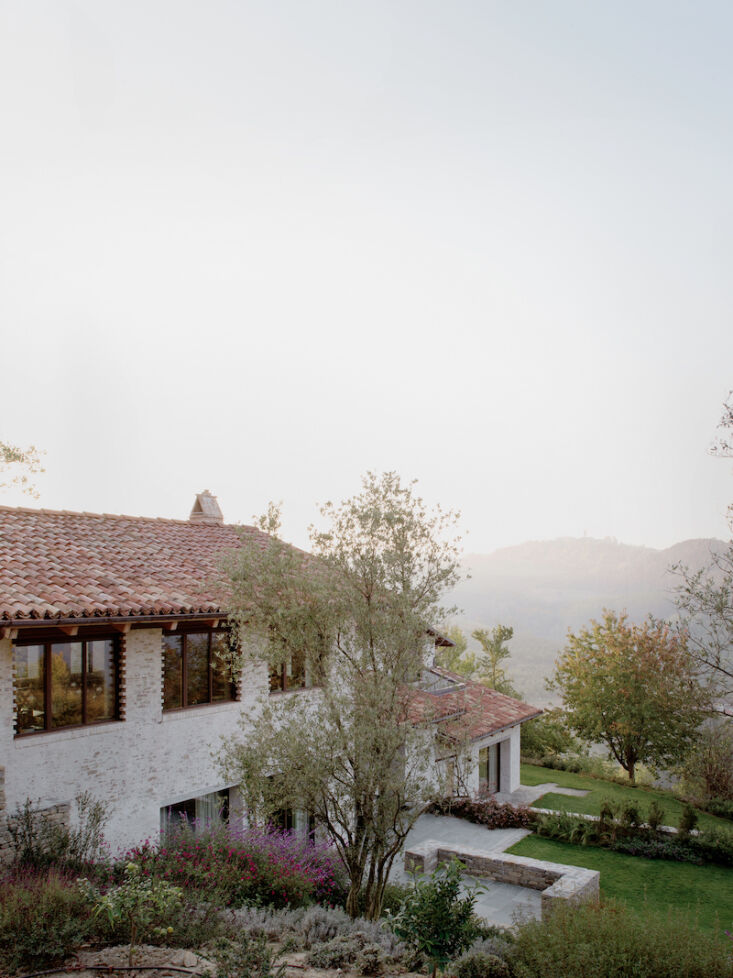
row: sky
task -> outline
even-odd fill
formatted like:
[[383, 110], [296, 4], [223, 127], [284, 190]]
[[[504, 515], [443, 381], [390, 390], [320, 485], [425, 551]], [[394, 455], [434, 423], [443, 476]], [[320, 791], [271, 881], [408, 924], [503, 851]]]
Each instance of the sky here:
[[186, 519], [198, 490], [215, 492], [228, 522], [249, 522], [273, 500], [284, 501], [284, 537], [304, 546], [319, 503], [353, 495], [366, 471], [396, 470], [430, 502], [461, 511], [465, 551], [479, 553], [528, 540], [588, 535], [661, 548], [690, 537], [729, 536], [724, 511], [733, 498], [733, 463], [707, 454], [733, 380], [733, 58], [733, 5], [661, 2], [349, 0], [206, 0], [0, 0], [0, 333], [3, 370], [0, 440], [46, 451], [37, 501], [5, 490], [0, 503]]

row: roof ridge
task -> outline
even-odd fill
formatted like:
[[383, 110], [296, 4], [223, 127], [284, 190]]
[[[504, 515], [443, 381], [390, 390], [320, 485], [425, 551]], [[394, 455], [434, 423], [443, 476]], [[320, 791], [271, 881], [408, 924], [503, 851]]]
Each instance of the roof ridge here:
[[188, 519], [179, 519], [167, 517], [135, 516], [128, 514], [106, 513], [99, 513], [88, 511], [57, 510], [45, 508], [19, 507], [0, 505], [0, 512], [19, 513], [25, 513], [35, 515], [77, 516], [134, 521], [141, 521], [157, 523], [177, 524], [198, 527], [210, 527], [216, 525], [227, 528], [255, 530], [262, 533], [257, 528], [248, 524], [236, 523], [215, 524], [199, 522], [193, 522]]

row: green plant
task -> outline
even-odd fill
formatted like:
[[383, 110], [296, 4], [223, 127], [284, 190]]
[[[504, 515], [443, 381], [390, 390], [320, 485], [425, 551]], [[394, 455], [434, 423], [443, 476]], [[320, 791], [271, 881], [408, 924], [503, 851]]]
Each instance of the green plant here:
[[214, 949], [214, 956], [216, 965], [215, 978], [282, 978], [285, 974], [285, 967], [271, 951], [264, 936], [252, 936], [246, 933], [241, 933], [236, 941], [222, 940], [217, 943]]
[[129, 966], [132, 967], [136, 943], [150, 933], [168, 930], [170, 918], [181, 908], [183, 891], [166, 881], [143, 875], [139, 865], [131, 862], [126, 865], [124, 882], [97, 899], [95, 915], [103, 914], [114, 929], [120, 929], [130, 937]]
[[621, 822], [624, 827], [628, 829], [636, 828], [640, 825], [641, 819], [638, 804], [632, 801], [628, 801], [624, 803], [621, 812]]
[[689, 835], [695, 828], [698, 822], [698, 813], [691, 805], [687, 804], [684, 808], [678, 824], [678, 828], [680, 835], [684, 837]]
[[413, 890], [391, 922], [392, 930], [404, 941], [426, 957], [431, 963], [433, 976], [453, 958], [468, 947], [475, 936], [473, 915], [478, 889], [471, 890], [465, 897], [460, 897], [462, 864], [454, 858], [449, 864], [440, 866], [427, 878], [415, 879]]
[[60, 869], [83, 870], [102, 858], [104, 850], [103, 828], [108, 816], [106, 805], [92, 796], [90, 792], [81, 792], [75, 799], [77, 810], [76, 826], [72, 828], [49, 819], [48, 814], [28, 797], [8, 820], [7, 825], [13, 847], [15, 864], [39, 869], [54, 866]]
[[59, 963], [92, 934], [91, 906], [84, 891], [67, 875], [53, 870], [39, 871], [24, 867], [0, 880], [0, 974], [8, 974], [19, 970], [34, 971]]
[[459, 957], [451, 966], [451, 974], [457, 978], [510, 978], [511, 973], [507, 962], [497, 955], [478, 951], [469, 950]]
[[731, 978], [731, 953], [720, 942], [703, 933], [689, 914], [658, 915], [642, 907], [633, 912], [615, 904], [585, 903], [558, 907], [546, 920], [526, 922], [517, 929], [517, 940], [511, 951], [511, 968], [515, 978], [615, 978], [632, 975], [636, 978]]
[[665, 811], [659, 803], [655, 800], [653, 800], [650, 805], [647, 817], [647, 823], [653, 831], [658, 831], [664, 821]]

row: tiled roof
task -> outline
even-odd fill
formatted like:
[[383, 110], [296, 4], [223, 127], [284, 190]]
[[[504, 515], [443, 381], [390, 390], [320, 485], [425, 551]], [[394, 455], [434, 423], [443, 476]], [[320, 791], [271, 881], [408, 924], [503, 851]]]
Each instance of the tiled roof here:
[[439, 724], [440, 733], [449, 739], [456, 741], [466, 738], [472, 742], [542, 714], [541, 710], [442, 668], [434, 665], [429, 671], [438, 681], [429, 688], [410, 688], [408, 695], [408, 718], [414, 723], [429, 721]]
[[255, 528], [113, 515], [0, 507], [0, 620], [118, 617], [142, 617], [223, 612], [223, 596], [214, 583], [221, 554], [238, 546], [241, 533], [253, 534], [265, 542], [267, 537]]

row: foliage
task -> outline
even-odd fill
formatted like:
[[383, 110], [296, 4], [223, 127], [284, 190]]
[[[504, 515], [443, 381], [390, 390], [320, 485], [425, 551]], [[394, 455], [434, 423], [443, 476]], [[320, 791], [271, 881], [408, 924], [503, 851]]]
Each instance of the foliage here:
[[358, 931], [347, 934], [337, 935], [328, 942], [314, 946], [308, 954], [307, 961], [312, 967], [335, 969], [354, 964], [359, 972], [366, 975], [379, 974], [389, 959], [380, 945], [369, 940], [366, 934]]
[[256, 827], [238, 829], [233, 826], [210, 826], [194, 828], [185, 824], [165, 834], [158, 848], [147, 845], [133, 849], [127, 855], [127, 859], [139, 864], [143, 875], [171, 882], [216, 900], [225, 906], [240, 906], [245, 903], [278, 907], [304, 905], [316, 900], [331, 901], [337, 889], [338, 859], [332, 847], [326, 842], [315, 843], [295, 834], [270, 828], [263, 830]]
[[491, 795], [472, 798], [462, 796], [441, 798], [431, 806], [430, 813], [438, 815], [450, 815], [483, 825], [490, 829], [519, 828], [531, 827], [536, 815], [526, 806], [498, 802]]
[[577, 754], [580, 748], [580, 743], [572, 734], [568, 727], [567, 718], [563, 710], [557, 708], [546, 711], [540, 716], [521, 725], [521, 752], [523, 757], [530, 757], [536, 759], [572, 754]]
[[584, 903], [559, 907], [545, 920], [527, 922], [519, 929], [511, 957], [513, 973], [517, 978], [609, 978], [632, 974], [636, 978], [729, 978], [733, 972], [729, 950], [700, 931], [695, 921], [686, 915], [658, 915], [645, 910], [632, 912], [626, 908], [612, 904]]
[[509, 657], [511, 653], [504, 645], [513, 638], [513, 628], [499, 624], [491, 629], [477, 629], [472, 632], [472, 637], [480, 644], [482, 651], [478, 657], [478, 666], [473, 678], [492, 689], [509, 696], [520, 699], [520, 695], [512, 684], [500, 663]]
[[698, 821], [698, 814], [691, 805], [687, 804], [684, 808], [679, 820], [678, 830], [681, 836], [689, 836], [690, 832], [696, 828]]
[[[319, 692], [312, 696], [272, 697], [257, 718], [244, 717], [239, 735], [223, 744], [219, 760], [228, 781], [241, 781], [249, 809], [267, 817], [282, 807], [310, 811], [334, 842], [349, 876], [348, 913], [356, 916], [360, 889], [366, 887], [367, 917], [378, 918], [388, 874], [411, 826], [441, 790], [431, 766], [432, 718], [427, 716], [405, 723], [411, 684], [420, 678], [426, 646], [426, 628], [438, 626], [446, 611], [438, 606], [442, 596], [458, 579], [458, 549], [451, 538], [456, 517], [439, 509], [432, 512], [394, 472], [379, 476], [367, 474], [360, 494], [336, 506], [329, 503], [321, 511], [329, 527], [324, 531], [311, 530], [313, 557], [301, 554], [272, 535], [266, 545], [243, 534], [241, 547], [225, 563], [230, 589], [231, 618], [250, 652], [274, 665], [298, 656]], [[277, 517], [267, 520], [269, 528], [277, 525]]]
[[7, 825], [13, 848], [15, 865], [38, 868], [51, 867], [73, 871], [84, 871], [91, 865], [105, 857], [103, 828], [108, 816], [106, 805], [92, 796], [88, 791], [76, 796], [77, 818], [76, 827], [72, 828], [49, 820], [42, 809], [29, 798], [13, 814], [8, 820]]
[[34, 498], [38, 498], [38, 493], [30, 476], [35, 475], [44, 471], [40, 464], [40, 451], [33, 446], [24, 449], [8, 443], [0, 441], [0, 475], [6, 475], [11, 476], [5, 481], [0, 482], [0, 490], [15, 487]]
[[647, 816], [647, 823], [652, 830], [657, 831], [664, 823], [665, 811], [655, 798], [650, 805]]
[[451, 975], [457, 978], [510, 978], [511, 974], [508, 963], [502, 958], [493, 953], [489, 953], [479, 950], [469, 949], [456, 959], [450, 967]]
[[703, 727], [690, 753], [677, 771], [680, 778], [678, 793], [707, 808], [706, 802], [712, 799], [733, 802], [733, 732], [730, 721], [722, 720], [712, 725]]
[[733, 821], [733, 800], [719, 799], [715, 798], [703, 803], [704, 810], [718, 817]]
[[451, 626], [445, 632], [446, 637], [453, 641], [453, 646], [442, 646], [436, 652], [436, 663], [441, 667], [467, 677], [471, 677], [475, 672], [478, 666], [476, 654], [468, 652], [468, 643], [465, 633], [457, 626]]
[[0, 974], [8, 974], [23, 969], [33, 971], [59, 963], [89, 937], [93, 929], [91, 918], [91, 907], [84, 892], [79, 888], [69, 874], [53, 870], [42, 871], [26, 867], [16, 869], [0, 881]]
[[640, 626], [629, 624], [626, 616], [606, 611], [601, 622], [593, 621], [576, 635], [569, 633], [567, 645], [557, 662], [552, 687], [560, 691], [568, 716], [569, 725], [579, 736], [590, 742], [603, 742], [633, 782], [638, 762], [663, 765], [677, 762], [687, 751], [703, 718], [706, 695], [691, 672], [684, 642], [664, 624], [649, 620]]
[[[733, 538], [723, 551], [713, 552], [707, 566], [695, 572], [685, 565], [677, 564], [670, 569], [677, 575], [679, 583], [676, 589], [676, 600], [680, 615], [679, 630], [684, 635], [690, 656], [707, 678], [716, 711], [730, 718], [733, 714]], [[733, 457], [733, 391], [730, 391], [719, 426], [722, 431], [711, 453], [724, 457]], [[733, 503], [728, 508], [728, 528], [733, 532]]]
[[474, 913], [477, 891], [473, 890], [461, 898], [461, 863], [454, 858], [449, 864], [440, 866], [428, 877], [414, 880], [414, 889], [390, 923], [397, 936], [423, 954], [432, 965], [434, 976], [438, 969], [443, 970], [450, 960], [468, 947], [476, 935]]
[[237, 940], [220, 940], [214, 948], [214, 956], [216, 967], [213, 978], [285, 978], [285, 964], [278, 964], [264, 936], [254, 937], [244, 932], [239, 934]]
[[104, 915], [112, 928], [121, 930], [129, 939], [130, 946], [128, 965], [132, 967], [136, 944], [149, 934], [167, 930], [170, 917], [182, 906], [183, 890], [164, 880], [145, 875], [138, 864], [129, 861], [125, 869], [125, 878], [121, 884], [111, 888], [97, 899], [94, 915]]

